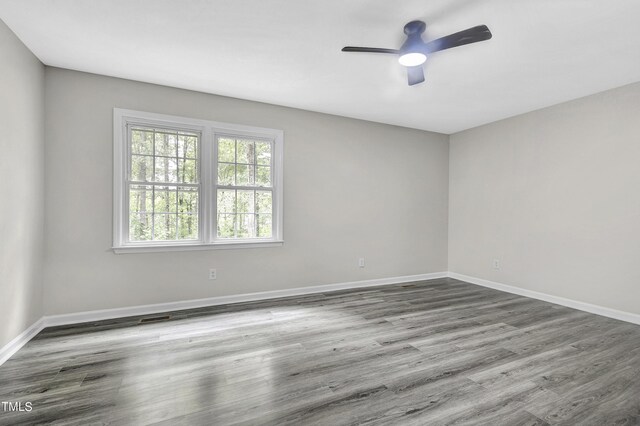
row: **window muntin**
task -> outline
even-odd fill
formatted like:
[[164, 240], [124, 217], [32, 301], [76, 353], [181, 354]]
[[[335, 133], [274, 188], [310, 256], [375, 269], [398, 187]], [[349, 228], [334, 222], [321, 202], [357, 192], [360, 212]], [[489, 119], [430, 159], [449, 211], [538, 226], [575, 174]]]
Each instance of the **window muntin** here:
[[265, 246], [282, 244], [282, 182], [283, 134], [280, 130], [261, 128], [120, 109], [114, 108], [114, 249], [115, 253], [210, 248]]

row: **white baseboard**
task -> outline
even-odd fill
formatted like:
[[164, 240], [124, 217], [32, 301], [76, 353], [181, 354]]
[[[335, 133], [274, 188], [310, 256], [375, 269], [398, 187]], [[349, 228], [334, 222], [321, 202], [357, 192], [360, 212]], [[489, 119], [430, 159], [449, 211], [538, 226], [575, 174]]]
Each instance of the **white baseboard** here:
[[45, 316], [44, 320], [47, 327], [52, 326], [63, 325], [141, 315], [188, 309], [227, 304], [310, 294], [357, 288], [421, 281], [448, 277], [448, 272], [439, 272], [414, 275], [367, 280], [306, 287], [225, 296], [137, 306], [83, 312], [68, 314]]
[[141, 315], [235, 303], [271, 299], [285, 297], [350, 289], [421, 281], [448, 277], [448, 272], [439, 272], [368, 280], [280, 290], [198, 299], [147, 305], [133, 306], [129, 307], [90, 311], [67, 314], [44, 316], [17, 337], [0, 349], [0, 366], [14, 354], [32, 338], [43, 329], [47, 327], [72, 324]]
[[46, 327], [44, 318], [40, 318], [23, 332], [0, 349], [0, 367], [5, 362], [27, 343], [44, 328]]
[[578, 301], [548, 294], [525, 289], [509, 285], [452, 272], [449, 272], [449, 277], [462, 281], [494, 289], [531, 298], [540, 300], [591, 313], [615, 319], [640, 325], [640, 315]]
[[0, 349], [0, 366], [43, 329], [51, 326], [64, 325], [141, 315], [227, 304], [271, 299], [285, 297], [367, 287], [414, 282], [449, 277], [470, 283], [506, 292], [549, 302], [592, 313], [640, 325], [640, 315], [564, 298], [478, 278], [452, 272], [440, 272], [414, 275], [332, 284], [262, 292], [181, 301], [83, 312], [48, 316], [44, 316], [6, 345]]

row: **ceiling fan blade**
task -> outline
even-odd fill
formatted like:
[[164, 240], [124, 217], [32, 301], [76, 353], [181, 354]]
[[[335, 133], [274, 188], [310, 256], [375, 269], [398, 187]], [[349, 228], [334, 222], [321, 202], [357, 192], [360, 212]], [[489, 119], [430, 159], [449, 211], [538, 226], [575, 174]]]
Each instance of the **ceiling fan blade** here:
[[486, 25], [480, 25], [431, 41], [425, 44], [425, 50], [427, 53], [431, 53], [440, 51], [464, 45], [491, 39], [492, 35], [490, 31]]
[[424, 72], [423, 68], [420, 64], [420, 66], [406, 67], [407, 71], [408, 78], [408, 82], [409, 86], [415, 85], [425, 81]]
[[399, 50], [395, 49], [379, 48], [361, 47], [347, 46], [341, 49], [344, 52], [357, 52], [374, 53], [397, 54], [399, 54]]

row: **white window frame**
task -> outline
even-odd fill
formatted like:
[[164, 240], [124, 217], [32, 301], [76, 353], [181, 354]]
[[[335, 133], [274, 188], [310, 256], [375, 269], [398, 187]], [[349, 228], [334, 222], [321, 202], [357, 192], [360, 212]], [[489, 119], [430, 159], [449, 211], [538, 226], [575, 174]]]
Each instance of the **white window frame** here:
[[[114, 117], [113, 126], [114, 138], [113, 213], [113, 249], [115, 253], [176, 251], [188, 250], [271, 247], [283, 245], [283, 153], [284, 135], [282, 130], [256, 127], [116, 108], [114, 108]], [[171, 241], [144, 241], [136, 242], [128, 241], [129, 214], [128, 189], [129, 146], [128, 131], [130, 125], [166, 128], [200, 133], [198, 168], [200, 185], [198, 214], [199, 240]], [[217, 208], [217, 136], [229, 136], [271, 140], [273, 145], [272, 166], [272, 200], [273, 205], [272, 238], [251, 238], [241, 239], [217, 238], [216, 224]]]

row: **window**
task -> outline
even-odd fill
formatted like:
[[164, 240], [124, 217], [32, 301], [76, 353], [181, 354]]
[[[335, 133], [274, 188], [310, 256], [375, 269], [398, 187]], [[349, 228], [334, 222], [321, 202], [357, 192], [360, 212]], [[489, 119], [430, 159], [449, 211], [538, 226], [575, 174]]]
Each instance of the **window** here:
[[256, 247], [282, 244], [282, 176], [283, 132], [279, 130], [258, 128], [118, 109], [114, 109], [114, 248], [115, 252], [158, 251], [190, 249]]
[[130, 148], [125, 192], [128, 191], [128, 240], [132, 242], [198, 240], [199, 236], [198, 218], [198, 204], [200, 191], [198, 159], [198, 148], [201, 138], [200, 133], [190, 131], [153, 127], [145, 127], [131, 124], [127, 129], [128, 143]]
[[216, 136], [217, 156], [217, 237], [222, 238], [271, 238], [273, 230], [272, 221], [273, 202], [272, 171], [272, 141], [268, 140], [239, 138], [231, 136]]

